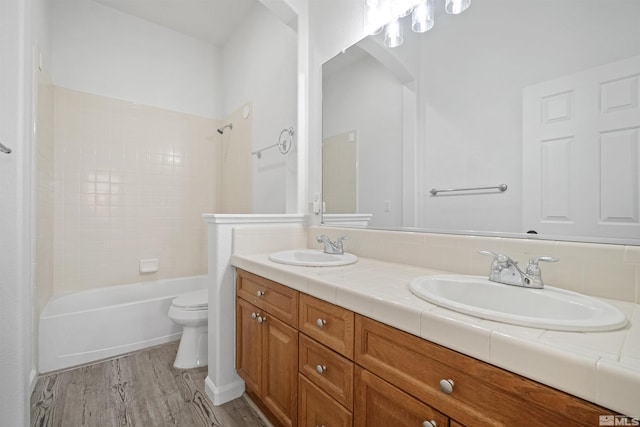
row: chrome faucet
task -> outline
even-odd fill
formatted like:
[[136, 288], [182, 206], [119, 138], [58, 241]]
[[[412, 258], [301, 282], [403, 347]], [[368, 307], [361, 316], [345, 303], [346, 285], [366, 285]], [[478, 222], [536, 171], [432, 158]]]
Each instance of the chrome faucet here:
[[542, 289], [544, 286], [541, 275], [541, 270], [539, 266], [539, 261], [552, 262], [558, 262], [558, 258], [546, 256], [534, 257], [529, 260], [526, 270], [524, 271], [518, 266], [518, 262], [505, 255], [485, 250], [479, 250], [478, 254], [490, 256], [493, 258], [490, 269], [489, 276], [489, 280], [499, 283], [530, 288]]
[[324, 252], [328, 254], [336, 254], [340, 255], [344, 254], [343, 244], [342, 242], [348, 238], [346, 237], [340, 237], [333, 243], [327, 235], [321, 235], [316, 238], [317, 242], [324, 244]]

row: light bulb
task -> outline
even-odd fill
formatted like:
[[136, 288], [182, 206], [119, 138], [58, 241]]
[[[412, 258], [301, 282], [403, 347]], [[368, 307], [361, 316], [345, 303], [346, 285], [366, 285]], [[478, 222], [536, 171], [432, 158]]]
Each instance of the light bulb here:
[[446, 0], [445, 11], [450, 14], [459, 14], [465, 11], [470, 5], [471, 0]]
[[399, 19], [396, 19], [385, 26], [385, 33], [384, 42], [385, 46], [392, 48], [400, 46], [403, 42], [403, 30]]
[[388, 13], [389, 6], [387, 3], [380, 0], [366, 0], [365, 5], [365, 27], [370, 35], [377, 35], [383, 30], [385, 22], [385, 18]]
[[425, 32], [431, 29], [434, 25], [434, 11], [433, 4], [434, 0], [425, 0], [417, 5], [416, 5], [412, 14], [412, 30], [417, 33]]

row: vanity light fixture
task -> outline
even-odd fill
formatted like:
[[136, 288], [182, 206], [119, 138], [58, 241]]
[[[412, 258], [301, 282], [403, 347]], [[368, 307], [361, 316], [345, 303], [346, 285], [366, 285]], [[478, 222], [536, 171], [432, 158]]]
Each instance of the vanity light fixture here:
[[471, 0], [446, 0], [445, 11], [449, 14], [459, 14], [465, 11], [470, 5]]
[[385, 46], [392, 48], [399, 46], [403, 43], [403, 28], [400, 22], [400, 18], [396, 18], [396, 19], [386, 25], [385, 28], [384, 42]]
[[[371, 35], [376, 35], [384, 31], [384, 44], [388, 47], [396, 47], [401, 45], [403, 41], [403, 31], [402, 18], [411, 15], [411, 27], [414, 32], [421, 33], [430, 30], [434, 25], [434, 0], [365, 0], [365, 30]], [[471, 0], [445, 0], [445, 11], [450, 14], [459, 14], [463, 12], [470, 6]]]
[[425, 0], [420, 3], [416, 5], [412, 13], [412, 30], [417, 33], [422, 33], [427, 31], [431, 29], [434, 25], [434, 0]]

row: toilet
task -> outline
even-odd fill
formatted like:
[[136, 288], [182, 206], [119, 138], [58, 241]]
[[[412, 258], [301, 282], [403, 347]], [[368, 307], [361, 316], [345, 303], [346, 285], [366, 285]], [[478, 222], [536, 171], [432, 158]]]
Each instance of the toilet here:
[[177, 354], [173, 366], [179, 369], [185, 369], [208, 366], [208, 289], [192, 292], [178, 296], [173, 300], [168, 313], [169, 318], [178, 325], [182, 326], [183, 330]]

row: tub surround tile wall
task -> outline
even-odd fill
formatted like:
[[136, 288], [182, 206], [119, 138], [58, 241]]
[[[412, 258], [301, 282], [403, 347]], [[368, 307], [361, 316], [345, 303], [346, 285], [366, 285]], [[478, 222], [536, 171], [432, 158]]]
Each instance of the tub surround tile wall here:
[[[54, 291], [58, 292], [206, 273], [206, 230], [201, 218], [202, 212], [215, 212], [219, 202], [218, 184], [220, 136], [216, 131], [219, 123], [214, 120], [55, 87], [55, 268]], [[160, 260], [158, 273], [140, 274], [139, 259], [156, 258]]]
[[[640, 406], [640, 308], [635, 299], [636, 279], [623, 277], [603, 285], [592, 283], [582, 272], [597, 259], [603, 275], [623, 264], [637, 269], [637, 247], [624, 246], [443, 235], [312, 226], [304, 228], [306, 246], [294, 241], [290, 247], [306, 247], [322, 249], [315, 239], [318, 234], [328, 234], [332, 239], [347, 235], [346, 250], [361, 257], [356, 265], [328, 268], [313, 268], [282, 265], [268, 261], [268, 254], [283, 247], [274, 247], [272, 242], [284, 232], [281, 227], [234, 230], [233, 265], [250, 271], [304, 292], [485, 361], [520, 374], [630, 416], [638, 416], [637, 410]], [[580, 273], [578, 281], [587, 281], [585, 289], [593, 289], [623, 311], [631, 322], [623, 329], [609, 332], [575, 333], [543, 330], [493, 322], [442, 309], [413, 295], [407, 286], [411, 278], [427, 274], [452, 273], [486, 275], [490, 259], [476, 254], [477, 249], [501, 250], [522, 262], [535, 255], [548, 254], [570, 258], [575, 271]], [[575, 280], [572, 276], [550, 268], [562, 266], [562, 262], [543, 266], [547, 282], [562, 288], [564, 278]], [[615, 299], [621, 295], [626, 298], [633, 294], [631, 301]]]

